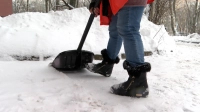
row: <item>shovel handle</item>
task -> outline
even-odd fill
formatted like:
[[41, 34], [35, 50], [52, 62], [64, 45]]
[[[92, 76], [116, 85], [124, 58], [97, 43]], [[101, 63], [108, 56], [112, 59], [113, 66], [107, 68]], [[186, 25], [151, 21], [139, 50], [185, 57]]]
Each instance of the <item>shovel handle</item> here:
[[[83, 34], [81, 40], [77, 49], [78, 52], [81, 52], [82, 48], [88, 33], [93, 22], [95, 15], [96, 14], [91, 14], [88, 21]], [[96, 7], [98, 7], [100, 3], [101, 0], [96, 0], [95, 8]]]

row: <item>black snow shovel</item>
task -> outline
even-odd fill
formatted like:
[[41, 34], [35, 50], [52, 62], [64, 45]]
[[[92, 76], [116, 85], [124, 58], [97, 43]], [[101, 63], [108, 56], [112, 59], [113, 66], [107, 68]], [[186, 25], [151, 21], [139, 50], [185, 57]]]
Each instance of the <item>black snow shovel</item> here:
[[[94, 62], [93, 61], [94, 53], [89, 51], [83, 50], [82, 49], [84, 43], [90, 28], [94, 19], [95, 15], [96, 14], [91, 14], [90, 16], [84, 32], [82, 36], [81, 40], [77, 49], [78, 50], [72, 50], [61, 52], [54, 60], [51, 64], [55, 69], [63, 71], [69, 71], [76, 70], [80, 69], [85, 68], [85, 64], [90, 63]], [[99, 7], [98, 6], [100, 2], [100, 0], [97, 1], [99, 2], [96, 2], [95, 7]]]

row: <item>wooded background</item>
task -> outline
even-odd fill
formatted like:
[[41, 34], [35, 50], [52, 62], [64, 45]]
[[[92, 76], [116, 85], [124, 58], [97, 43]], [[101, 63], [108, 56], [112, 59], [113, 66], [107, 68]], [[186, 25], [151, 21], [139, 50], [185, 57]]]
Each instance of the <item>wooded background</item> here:
[[[149, 20], [158, 25], [164, 24], [167, 31], [172, 35], [186, 35], [194, 33], [199, 33], [200, 35], [200, 4], [200, 0], [154, 0], [156, 1], [152, 4], [148, 5], [145, 11], [145, 13], [148, 17]], [[81, 7], [87, 7], [87, 9], [89, 5], [91, 0], [16, 0], [14, 1], [13, 2], [13, 12], [15, 13], [28, 12], [48, 12], [52, 10], [56, 11], [57, 10], [71, 9]]]

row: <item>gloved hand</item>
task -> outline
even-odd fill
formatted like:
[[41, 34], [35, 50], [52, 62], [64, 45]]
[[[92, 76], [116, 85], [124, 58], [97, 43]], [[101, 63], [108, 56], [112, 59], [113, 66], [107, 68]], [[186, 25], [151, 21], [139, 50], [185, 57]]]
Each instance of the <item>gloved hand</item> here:
[[95, 7], [95, 0], [91, 0], [91, 2], [89, 6], [89, 11], [90, 9]]
[[96, 7], [95, 8], [96, 0], [92, 0], [89, 6], [89, 9], [92, 14], [94, 13], [96, 17], [97, 16], [98, 16], [100, 12], [99, 11], [99, 7], [100, 6]]

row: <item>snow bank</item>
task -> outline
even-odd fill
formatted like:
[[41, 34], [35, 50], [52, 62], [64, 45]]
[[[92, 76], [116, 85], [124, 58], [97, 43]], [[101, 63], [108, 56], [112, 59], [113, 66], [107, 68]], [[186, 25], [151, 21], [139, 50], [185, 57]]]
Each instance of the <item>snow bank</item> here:
[[176, 41], [190, 43], [194, 43], [199, 44], [200, 42], [200, 35], [198, 33], [195, 33], [191, 34], [187, 36], [176, 36], [175, 39]]
[[[0, 18], [0, 54], [8, 55], [29, 56], [55, 56], [60, 52], [73, 49], [77, 49], [79, 43], [89, 17], [90, 13], [87, 8], [76, 8], [78, 9], [60, 11], [45, 13], [34, 12], [30, 12], [15, 14], [2, 18]], [[159, 26], [152, 23], [148, 21], [145, 15], [142, 20], [141, 27], [141, 33], [144, 44], [145, 51], [149, 51], [164, 50], [168, 51], [172, 49], [175, 44], [172, 38], [167, 33], [164, 26]], [[95, 53], [99, 53], [101, 49], [105, 48], [107, 46], [107, 42], [109, 37], [108, 32], [108, 26], [101, 26], [100, 28], [99, 22], [99, 18], [95, 18], [95, 19], [88, 35], [85, 43], [83, 49], [92, 51]], [[124, 52], [123, 48], [120, 52]]]
[[195, 34], [191, 34], [187, 36], [187, 37], [190, 42], [193, 42], [200, 43], [200, 35], [197, 33], [193, 33]]
[[141, 24], [141, 33], [144, 45], [145, 52], [146, 51], [160, 51], [169, 52], [173, 51], [176, 46], [175, 47], [175, 42], [172, 36], [169, 36], [168, 32], [166, 30], [164, 25], [156, 25], [148, 20], [146, 16], [143, 16]]
[[198, 33], [195, 33], [188, 35], [185, 40], [186, 41], [193, 43], [200, 43], [200, 35]]

